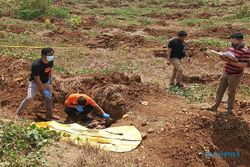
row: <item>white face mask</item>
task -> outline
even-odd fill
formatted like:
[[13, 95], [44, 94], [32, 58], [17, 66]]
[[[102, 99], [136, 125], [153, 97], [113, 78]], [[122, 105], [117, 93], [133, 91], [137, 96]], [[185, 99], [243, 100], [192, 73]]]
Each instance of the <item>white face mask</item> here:
[[50, 62], [54, 60], [54, 56], [46, 56], [48, 62]]

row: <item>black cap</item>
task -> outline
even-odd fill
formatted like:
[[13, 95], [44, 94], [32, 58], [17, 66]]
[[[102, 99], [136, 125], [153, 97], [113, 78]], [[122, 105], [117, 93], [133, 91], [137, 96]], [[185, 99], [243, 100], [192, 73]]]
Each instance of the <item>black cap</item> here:
[[231, 37], [233, 39], [243, 39], [243, 34], [240, 32], [236, 32], [232, 34]]
[[187, 36], [187, 32], [183, 30], [180, 31], [176, 34], [180, 37], [182, 37]]

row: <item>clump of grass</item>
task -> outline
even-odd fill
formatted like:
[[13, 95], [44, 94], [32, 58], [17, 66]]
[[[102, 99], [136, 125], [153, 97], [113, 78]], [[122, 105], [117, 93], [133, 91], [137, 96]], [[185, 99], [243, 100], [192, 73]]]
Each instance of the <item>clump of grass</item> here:
[[239, 94], [244, 95], [242, 96], [250, 97], [250, 88], [248, 86], [244, 85], [240, 85], [239, 88]]
[[99, 32], [94, 30], [90, 30], [89, 32], [88, 30], [88, 34], [89, 36], [95, 38], [93, 37], [97, 37], [100, 33]]
[[209, 3], [217, 4], [219, 1], [220, 0], [178, 0], [179, 3], [192, 4], [197, 4], [201, 6], [207, 5]]
[[84, 75], [88, 74], [92, 74], [96, 73], [96, 70], [92, 69], [83, 68], [85, 69], [80, 69], [79, 72], [78, 70], [76, 74], [86, 74]]
[[245, 5], [243, 6], [242, 6], [236, 10], [235, 14], [234, 14], [233, 18], [239, 19], [248, 18], [250, 17], [250, 10], [249, 6]]
[[19, 1], [13, 0], [0, 0], [0, 5], [1, 3], [0, 8], [0, 17], [5, 16], [12, 16], [14, 15], [16, 10], [17, 10], [18, 2]]
[[201, 38], [197, 40], [197, 44], [198, 43], [204, 46], [213, 46], [220, 47], [224, 47], [228, 45], [228, 42], [226, 41], [214, 38]]
[[180, 23], [185, 25], [192, 26], [198, 26], [203, 25], [210, 26], [214, 24], [212, 20], [206, 19], [192, 18], [190, 19], [185, 19], [180, 21]]
[[122, 17], [127, 18], [134, 18], [138, 16], [145, 16], [151, 14], [159, 14], [163, 15], [166, 14], [170, 14], [171, 12], [171, 10], [167, 8], [155, 7], [145, 7], [141, 8], [137, 7], [119, 7], [121, 8], [115, 7], [109, 7], [105, 8], [97, 8], [89, 10], [85, 10], [87, 11], [84, 13], [91, 15], [109, 15]]
[[185, 97], [187, 99], [191, 102], [198, 103], [204, 102], [208, 98], [213, 96], [214, 94], [215, 89], [202, 84], [193, 84], [188, 87], [184, 88], [181, 88], [177, 86], [175, 86], [168, 88], [168, 91], [173, 94]]
[[149, 36], [145, 37], [147, 38], [147, 40], [159, 43], [164, 44], [166, 43], [166, 37], [162, 35], [163, 36]]
[[29, 125], [10, 121], [11, 122], [6, 122], [0, 121], [0, 143], [1, 147], [0, 152], [0, 166], [42, 166], [46, 165], [46, 161], [44, 158], [44, 152], [41, 151], [41, 148], [52, 141], [59, 141], [61, 134], [56, 132], [41, 128], [37, 128], [35, 125], [27, 126]]
[[139, 17], [138, 22], [145, 26], [149, 25], [154, 24], [156, 23], [156, 19], [148, 18], [142, 17], [144, 18], [140, 18]]
[[98, 25], [102, 27], [104, 27], [118, 25], [118, 23], [117, 19], [113, 18], [115, 17], [108, 16], [108, 17], [103, 18], [105, 19], [99, 20], [98, 21]]
[[47, 15], [50, 16], [60, 18], [64, 18], [68, 17], [70, 13], [70, 9], [66, 7], [58, 8], [60, 7], [50, 7], [47, 12]]
[[50, 0], [21, 0], [20, 2], [20, 6], [17, 13], [17, 16], [22, 19], [26, 20], [30, 20], [37, 17], [44, 15], [46, 12], [50, 7], [52, 3], [52, 1]]
[[69, 18], [68, 22], [71, 27], [75, 28], [79, 26], [80, 26], [80, 25], [82, 21], [81, 18], [82, 20], [81, 16], [76, 15], [73, 15]]
[[54, 64], [54, 67], [53, 67], [56, 72], [61, 73], [66, 73], [67, 71], [64, 67], [57, 64]]

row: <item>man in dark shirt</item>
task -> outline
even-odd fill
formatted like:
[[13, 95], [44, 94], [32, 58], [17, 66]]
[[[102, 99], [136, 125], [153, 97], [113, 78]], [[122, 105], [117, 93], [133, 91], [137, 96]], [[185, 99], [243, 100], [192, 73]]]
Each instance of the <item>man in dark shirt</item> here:
[[27, 97], [23, 100], [21, 104], [17, 110], [17, 116], [22, 118], [23, 114], [23, 110], [27, 107], [30, 102], [36, 95], [39, 90], [41, 94], [42, 94], [45, 100], [46, 108], [47, 116], [46, 114], [47, 119], [58, 119], [58, 117], [54, 115], [53, 114], [52, 98], [51, 85], [51, 70], [53, 66], [54, 52], [55, 51], [51, 48], [43, 48], [41, 51], [41, 58], [32, 63], [31, 70], [31, 72], [29, 80], [28, 92]]
[[236, 90], [242, 78], [243, 72], [244, 72], [244, 68], [247, 67], [249, 61], [250, 55], [250, 49], [246, 48], [243, 42], [243, 34], [239, 32], [238, 32], [231, 35], [231, 46], [228, 48], [227, 53], [234, 55], [238, 61], [238, 62], [233, 61], [229, 59], [221, 59], [226, 62], [225, 63], [224, 71], [220, 79], [219, 85], [217, 89], [215, 101], [215, 104], [207, 109], [208, 110], [213, 111], [217, 111], [218, 108], [221, 102], [226, 89], [228, 89], [227, 112], [226, 110], [225, 114], [227, 115], [232, 114], [232, 112], [234, 104], [236, 92]]
[[185, 31], [179, 31], [176, 38], [171, 39], [168, 44], [168, 54], [167, 58], [169, 61], [173, 66], [174, 67], [171, 79], [170, 80], [170, 86], [174, 86], [175, 85], [181, 87], [183, 86], [181, 82], [182, 76], [183, 71], [182, 60], [186, 55], [185, 47], [185, 43], [184, 41], [187, 36], [187, 32]]

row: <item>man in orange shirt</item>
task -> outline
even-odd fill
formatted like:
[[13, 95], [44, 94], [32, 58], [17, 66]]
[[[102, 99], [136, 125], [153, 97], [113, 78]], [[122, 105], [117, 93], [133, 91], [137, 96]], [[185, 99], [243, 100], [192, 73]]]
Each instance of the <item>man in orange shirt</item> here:
[[84, 121], [86, 122], [90, 120], [90, 118], [86, 116], [93, 110], [96, 109], [97, 112], [102, 115], [103, 118], [110, 118], [110, 116], [109, 114], [104, 112], [102, 108], [90, 97], [85, 94], [80, 94], [76, 93], [78, 94], [72, 94], [67, 97], [64, 103], [65, 107], [65, 110], [64, 110], [67, 115], [72, 118], [76, 118], [78, 114], [79, 115], [80, 115], [83, 120]]

